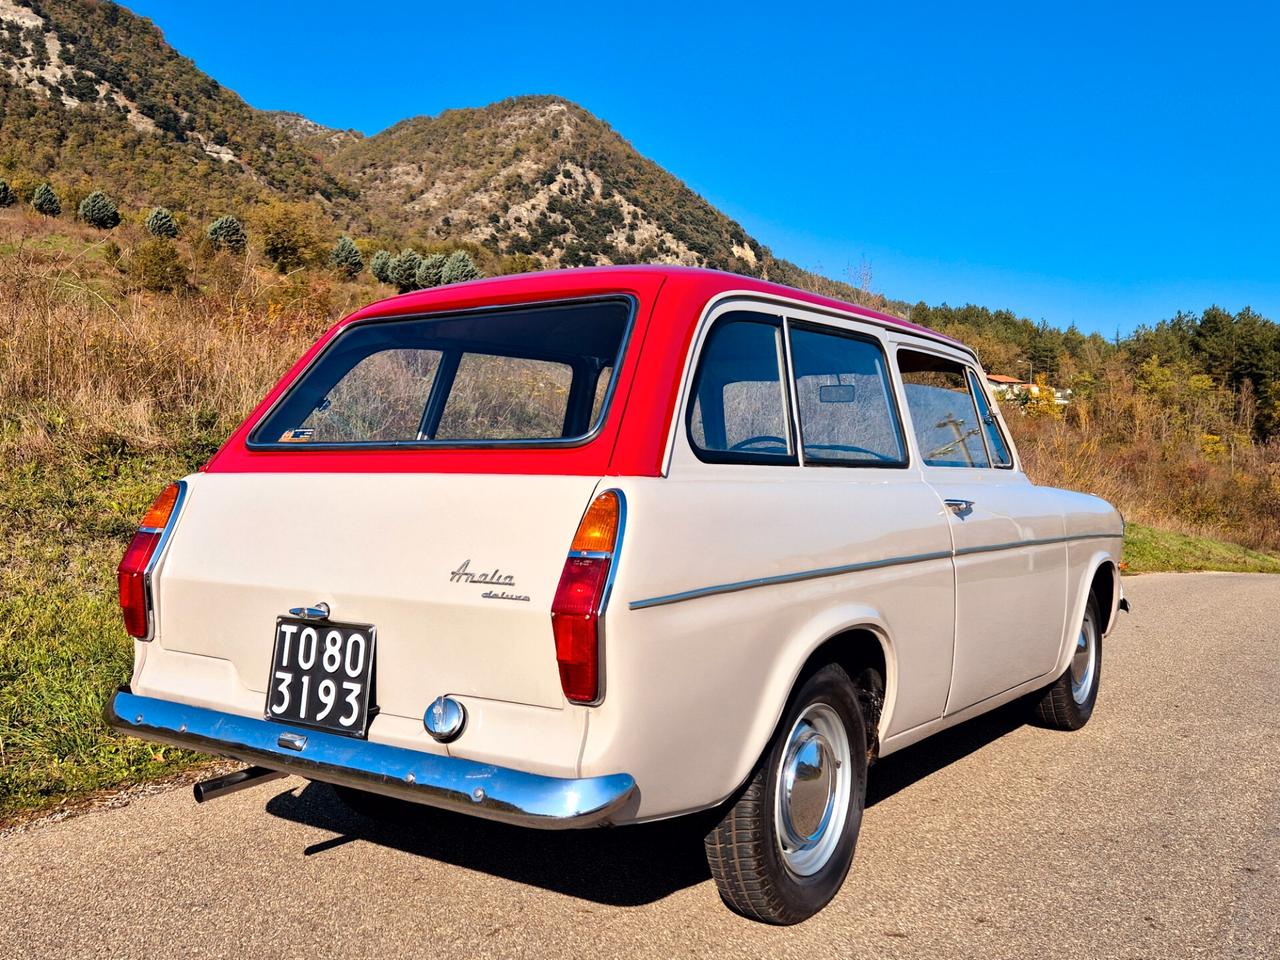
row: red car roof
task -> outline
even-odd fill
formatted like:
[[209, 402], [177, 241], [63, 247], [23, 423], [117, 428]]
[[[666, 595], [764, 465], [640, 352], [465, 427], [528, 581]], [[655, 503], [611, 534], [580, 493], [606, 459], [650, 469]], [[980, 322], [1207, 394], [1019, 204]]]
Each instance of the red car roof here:
[[[711, 299], [731, 291], [764, 294], [844, 312], [955, 344], [951, 338], [884, 313], [755, 278], [705, 269], [659, 265], [583, 268], [488, 278], [408, 293], [370, 304], [336, 323], [282, 378], [207, 465], [209, 472], [435, 472], [659, 476], [687, 350], [704, 307]], [[364, 319], [560, 299], [606, 293], [627, 293], [637, 298], [638, 312], [615, 388], [615, 400], [602, 429], [593, 439], [578, 446], [533, 449], [510, 447], [432, 449], [428, 447], [336, 450], [307, 449], [303, 444], [291, 449], [249, 449], [247, 435], [316, 354], [349, 323]], [[627, 409], [650, 412], [648, 416], [623, 415]]]

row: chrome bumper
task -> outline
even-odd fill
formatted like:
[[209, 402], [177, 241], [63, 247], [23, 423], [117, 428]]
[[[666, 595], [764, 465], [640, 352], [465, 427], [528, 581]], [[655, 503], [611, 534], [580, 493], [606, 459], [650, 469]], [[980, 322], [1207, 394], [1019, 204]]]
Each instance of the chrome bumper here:
[[634, 779], [628, 773], [573, 779], [537, 775], [469, 760], [426, 753], [134, 694], [122, 686], [109, 700], [104, 710], [107, 723], [114, 729], [136, 737], [226, 757], [308, 778], [365, 790], [498, 821], [546, 830], [606, 825], [637, 791]]

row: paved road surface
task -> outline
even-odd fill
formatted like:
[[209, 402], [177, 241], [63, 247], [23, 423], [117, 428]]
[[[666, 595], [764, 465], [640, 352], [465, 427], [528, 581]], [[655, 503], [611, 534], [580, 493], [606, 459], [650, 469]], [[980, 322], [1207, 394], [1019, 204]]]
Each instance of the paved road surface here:
[[1023, 725], [1017, 712], [1004, 710], [885, 760], [872, 774], [870, 803], [851, 879], [830, 907], [802, 926], [782, 930], [746, 922], [723, 908], [708, 877], [697, 836], [680, 823], [571, 835], [540, 834], [431, 812], [419, 823], [379, 826], [347, 812], [325, 787], [284, 779], [197, 808], [184, 788], [0, 839], [0, 957], [300, 957], [653, 956], [1032, 958], [1280, 958], [1280, 577], [1211, 574], [1146, 576], [1125, 582], [1137, 612], [1123, 621], [1106, 648], [1102, 695], [1092, 723], [1080, 734], [1057, 733]]

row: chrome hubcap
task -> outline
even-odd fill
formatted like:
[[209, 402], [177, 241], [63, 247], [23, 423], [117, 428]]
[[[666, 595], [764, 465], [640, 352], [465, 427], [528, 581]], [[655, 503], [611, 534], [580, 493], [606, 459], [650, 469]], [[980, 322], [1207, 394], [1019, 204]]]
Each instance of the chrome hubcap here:
[[1097, 652], [1096, 629], [1091, 619], [1087, 617], [1082, 624], [1070, 666], [1072, 695], [1075, 702], [1082, 705], [1087, 701], [1092, 687], [1096, 670]]
[[848, 813], [852, 775], [850, 746], [844, 724], [832, 707], [822, 703], [810, 705], [795, 722], [789, 734], [780, 767], [775, 797], [775, 832], [785, 865], [796, 875], [809, 876], [819, 871], [831, 857], [843, 833]]

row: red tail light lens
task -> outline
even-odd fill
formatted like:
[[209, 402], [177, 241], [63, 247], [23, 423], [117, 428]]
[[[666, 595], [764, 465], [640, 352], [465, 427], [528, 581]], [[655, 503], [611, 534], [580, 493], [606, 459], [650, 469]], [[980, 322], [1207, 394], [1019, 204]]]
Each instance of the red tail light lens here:
[[181, 493], [180, 484], [171, 484], [156, 500], [144, 516], [142, 524], [132, 539], [117, 569], [119, 599], [127, 633], [134, 638], [145, 639], [149, 634], [149, 568], [171, 520]]
[[609, 490], [595, 499], [586, 512], [572, 542], [570, 555], [566, 560], [553, 602], [551, 616], [562, 689], [568, 700], [579, 703], [595, 703], [600, 699], [600, 641], [599, 622], [604, 610], [611, 568], [621, 531], [623, 514], [621, 493]]

